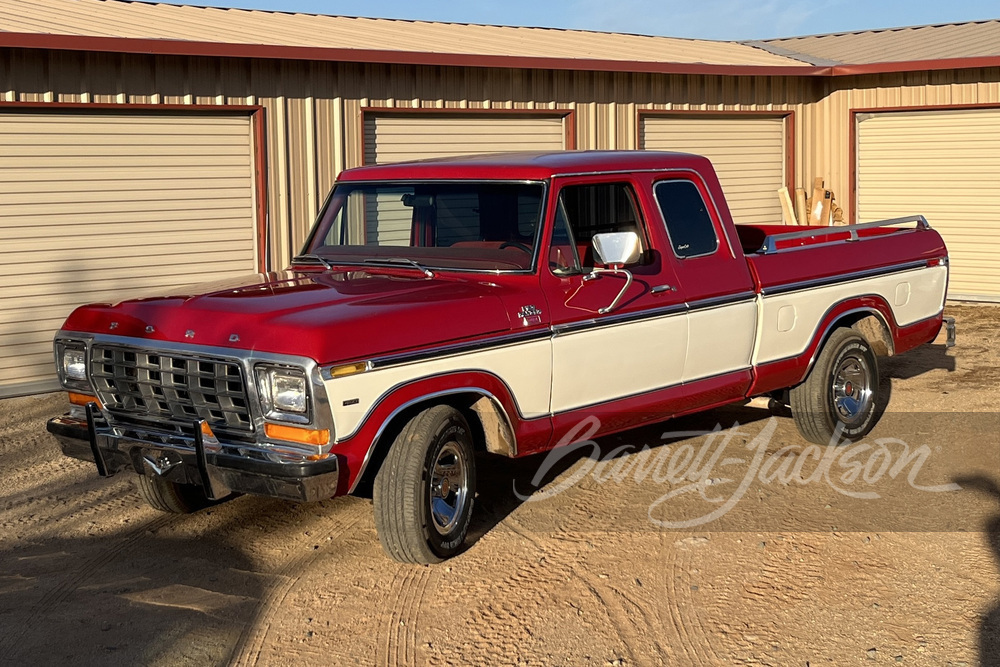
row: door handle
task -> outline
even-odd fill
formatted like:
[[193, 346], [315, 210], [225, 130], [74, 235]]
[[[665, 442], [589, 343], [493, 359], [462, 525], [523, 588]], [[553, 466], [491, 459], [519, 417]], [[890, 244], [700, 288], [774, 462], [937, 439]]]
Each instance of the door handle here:
[[678, 289], [674, 286], [667, 284], [656, 286], [651, 289], [651, 294], [659, 294], [667, 292], [674, 292]]

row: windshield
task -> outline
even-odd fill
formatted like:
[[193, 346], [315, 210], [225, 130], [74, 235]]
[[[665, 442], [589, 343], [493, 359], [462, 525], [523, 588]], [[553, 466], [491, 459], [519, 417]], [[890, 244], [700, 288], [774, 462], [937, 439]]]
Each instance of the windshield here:
[[319, 218], [303, 253], [332, 264], [384, 263], [398, 265], [415, 262], [422, 267], [492, 271], [531, 270], [539, 237], [545, 188], [542, 183], [481, 182], [457, 183], [430, 183], [406, 183], [343, 184], [336, 187]]

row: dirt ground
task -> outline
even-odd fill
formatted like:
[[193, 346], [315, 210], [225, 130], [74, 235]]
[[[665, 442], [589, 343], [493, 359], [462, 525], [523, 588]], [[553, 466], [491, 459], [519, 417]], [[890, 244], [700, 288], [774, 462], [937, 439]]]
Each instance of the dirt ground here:
[[473, 544], [448, 563], [429, 567], [400, 565], [382, 555], [368, 499], [342, 498], [306, 505], [245, 496], [191, 516], [162, 515], [142, 504], [128, 475], [99, 480], [92, 465], [62, 457], [43, 423], [65, 409], [62, 394], [0, 401], [0, 662], [5, 664], [588, 665], [825, 665], [864, 664], [945, 665], [1000, 664], [1000, 441], [996, 408], [1000, 396], [999, 307], [948, 306], [959, 325], [959, 346], [946, 351], [943, 340], [881, 364], [893, 390], [888, 412], [862, 448], [806, 448], [789, 417], [774, 417], [758, 403], [645, 427], [551, 459], [483, 460]]

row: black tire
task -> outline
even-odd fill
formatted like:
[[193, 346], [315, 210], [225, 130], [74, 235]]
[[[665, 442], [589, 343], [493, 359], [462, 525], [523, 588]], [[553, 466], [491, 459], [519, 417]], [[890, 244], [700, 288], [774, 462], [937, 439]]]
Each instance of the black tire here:
[[790, 391], [790, 402], [795, 424], [800, 434], [808, 441], [819, 444], [838, 444], [844, 441], [858, 441], [870, 432], [881, 415], [880, 385], [877, 358], [869, 342], [851, 329], [838, 328], [830, 335], [805, 381]]
[[375, 479], [373, 501], [376, 530], [384, 550], [391, 558], [404, 563], [427, 564], [440, 562], [457, 554], [463, 547], [470, 523], [476, 488], [476, 478], [473, 436], [466, 420], [461, 412], [450, 406], [438, 405], [427, 409], [411, 419], [396, 438]]
[[162, 478], [143, 475], [137, 475], [136, 486], [139, 493], [146, 502], [155, 509], [164, 512], [180, 514], [189, 514], [205, 508], [214, 503], [205, 495], [201, 487], [194, 485], [171, 482]]

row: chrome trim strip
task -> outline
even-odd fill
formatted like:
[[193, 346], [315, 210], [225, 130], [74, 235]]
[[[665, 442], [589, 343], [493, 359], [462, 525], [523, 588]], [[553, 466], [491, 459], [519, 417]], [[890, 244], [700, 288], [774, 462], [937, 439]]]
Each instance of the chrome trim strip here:
[[551, 326], [552, 336], [561, 336], [586, 330], [616, 326], [633, 322], [672, 316], [686, 312], [688, 308], [684, 302], [636, 312], [625, 313], [603, 318], [578, 321]]
[[[412, 400], [396, 408], [383, 422], [369, 445], [362, 463], [353, 483], [348, 490], [348, 494], [353, 493], [360, 482], [367, 468], [373, 452], [389, 424], [402, 412], [419, 403], [445, 396], [466, 393], [474, 393], [490, 399], [498, 409], [506, 422], [512, 436], [512, 457], [517, 457], [517, 438], [508, 414], [501, 403], [492, 393], [478, 388], [464, 387], [432, 393]], [[359, 424], [364, 424], [374, 409], [395, 388], [382, 396]], [[360, 429], [360, 425], [356, 432]]]
[[[454, 356], [540, 340], [551, 337], [551, 331], [547, 328], [514, 333], [483, 340], [445, 345], [423, 350], [379, 357], [369, 360], [370, 368], [374, 370], [447, 356]], [[323, 371], [324, 375], [329, 375], [329, 369], [339, 364], [332, 366], [324, 366]]]
[[926, 261], [915, 261], [884, 267], [823, 278], [765, 288], [760, 291], [763, 296], [771, 296], [818, 287], [825, 286], [908, 271], [923, 268], [928, 268]]
[[731, 305], [744, 302], [755, 301], [757, 297], [757, 293], [753, 291], [748, 291], [740, 293], [704, 299], [687, 303], [690, 312], [696, 312], [702, 310], [714, 309], [722, 306]]

